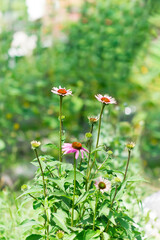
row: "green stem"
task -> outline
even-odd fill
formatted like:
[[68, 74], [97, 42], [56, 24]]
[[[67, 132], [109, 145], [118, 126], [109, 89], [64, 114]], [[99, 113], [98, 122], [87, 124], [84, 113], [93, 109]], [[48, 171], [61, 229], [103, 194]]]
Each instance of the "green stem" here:
[[98, 200], [98, 196], [99, 194], [97, 192], [96, 196], [95, 209], [93, 219], [93, 231], [95, 229], [95, 225], [96, 213]]
[[102, 116], [105, 105], [106, 104], [102, 104], [102, 106], [100, 114], [99, 120], [98, 133], [97, 138], [96, 149], [98, 147], [100, 135], [101, 125]]
[[[36, 147], [34, 150], [35, 152], [36, 157], [40, 167], [42, 177], [43, 185], [44, 198], [46, 198], [47, 194], [46, 193], [46, 187], [45, 183], [44, 174], [40, 160], [38, 154]], [[44, 213], [47, 219], [47, 227], [46, 224], [46, 219], [44, 224], [45, 228], [45, 235], [47, 235], [47, 240], [49, 240], [49, 223], [48, 225], [49, 221], [47, 215], [46, 208], [44, 204], [43, 203], [44, 209]]]
[[[102, 106], [99, 119], [98, 134], [97, 136], [96, 149], [98, 148], [99, 144], [100, 133], [101, 127], [102, 116], [105, 105], [106, 104], [102, 104]], [[94, 166], [97, 155], [97, 151], [96, 150], [94, 157], [94, 159], [90, 168], [89, 171], [87, 179], [88, 182], [93, 166]]]
[[[96, 176], [97, 173], [102, 167], [108, 159], [108, 156], [103, 162], [97, 169], [93, 174], [92, 177], [93, 179], [95, 175]], [[89, 188], [90, 188], [92, 181], [92, 179], [89, 184]]]
[[[115, 193], [111, 203], [110, 210], [112, 209], [115, 198], [117, 194], [117, 190], [118, 186], [116, 186]], [[105, 232], [107, 232], [109, 227], [110, 221], [109, 219], [106, 227]]]
[[[89, 152], [88, 157], [87, 172], [86, 175], [88, 175], [90, 163], [91, 151], [91, 145], [92, 141], [90, 137], [88, 144], [88, 148]], [[88, 182], [88, 178], [86, 178], [86, 182], [85, 189], [87, 192]], [[92, 135], [93, 131], [93, 125], [94, 125], [92, 122], [90, 132]]]
[[38, 156], [38, 154], [37, 149], [34, 149], [36, 157], [40, 167], [42, 178], [43, 183], [43, 187], [44, 197], [46, 197], [46, 188], [45, 183], [44, 174], [40, 160]]
[[76, 159], [74, 154], [74, 189], [73, 193], [72, 206], [71, 222], [71, 224], [72, 228], [73, 227], [74, 215], [74, 205], [75, 199], [76, 185]]
[[62, 162], [62, 102], [63, 96], [60, 96], [60, 104], [59, 117], [60, 125], [59, 140], [59, 161]]
[[128, 158], [126, 168], [124, 177], [123, 182], [125, 181], [127, 174], [129, 164], [131, 155], [131, 150], [128, 150]]
[[81, 167], [81, 165], [83, 160], [81, 156], [81, 160], [79, 166], [79, 171]]

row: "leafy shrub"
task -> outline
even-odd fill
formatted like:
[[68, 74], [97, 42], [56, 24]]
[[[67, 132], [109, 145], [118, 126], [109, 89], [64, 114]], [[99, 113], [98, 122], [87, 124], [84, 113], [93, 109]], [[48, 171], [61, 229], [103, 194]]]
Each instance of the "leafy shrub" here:
[[[112, 157], [114, 153], [110, 150], [106, 150], [105, 146], [99, 143], [101, 128], [101, 124], [104, 108], [110, 104], [116, 104], [114, 99], [106, 95], [97, 95], [96, 97], [101, 104], [101, 110], [99, 118], [91, 117], [89, 119], [91, 126], [90, 132], [86, 134], [87, 141], [83, 143], [89, 148], [83, 148], [81, 143], [76, 141], [69, 143], [64, 143], [65, 138], [63, 133], [62, 124], [63, 120], [62, 105], [62, 101], [67, 92], [64, 88], [54, 88], [54, 93], [58, 93], [60, 100], [60, 112], [59, 119], [60, 123], [59, 142], [59, 161], [51, 155], [43, 155], [39, 156], [38, 152], [41, 142], [32, 140], [31, 145], [36, 157], [32, 163], [38, 168], [33, 182], [29, 185], [23, 185], [22, 190], [24, 191], [20, 197], [26, 196], [25, 200], [29, 198], [33, 198], [33, 207], [38, 215], [38, 220], [31, 219], [27, 219], [20, 225], [24, 228], [30, 226], [28, 230], [31, 234], [25, 240], [34, 239], [73, 239], [77, 240], [84, 239], [84, 240], [91, 239], [103, 240], [110, 239], [142, 239], [140, 229], [129, 215], [129, 211], [126, 204], [125, 195], [127, 191], [130, 192], [129, 197], [133, 198], [135, 190], [132, 183], [144, 180], [138, 176], [127, 177], [127, 174], [132, 151], [135, 145], [133, 142], [126, 144], [128, 151], [128, 159], [124, 170], [116, 169]], [[97, 136], [96, 147], [92, 147], [92, 136], [96, 122], [98, 122], [98, 132]], [[73, 163], [65, 163], [63, 159], [65, 154], [73, 153]], [[56, 147], [50, 143], [42, 147]], [[77, 159], [81, 153], [81, 159]], [[66, 92], [63, 96], [61, 92]]]

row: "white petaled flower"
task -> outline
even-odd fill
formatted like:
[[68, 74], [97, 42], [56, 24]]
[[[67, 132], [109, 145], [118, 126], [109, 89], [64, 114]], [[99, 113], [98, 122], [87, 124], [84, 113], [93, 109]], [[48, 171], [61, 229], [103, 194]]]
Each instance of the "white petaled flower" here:
[[31, 146], [33, 150], [34, 149], [38, 148], [41, 144], [41, 142], [39, 141], [34, 140], [31, 142]]
[[72, 91], [70, 89], [66, 90], [66, 89], [61, 87], [60, 85], [59, 88], [55, 87], [52, 88], [51, 92], [53, 92], [53, 93], [61, 96], [65, 96], [72, 95]]
[[101, 177], [99, 177], [95, 182], [95, 184], [94, 184], [96, 188], [100, 190], [102, 193], [110, 191], [111, 187], [111, 182], [106, 179], [105, 179]]
[[96, 99], [101, 102], [105, 104], [116, 104], [117, 103], [115, 99], [110, 96], [106, 95], [102, 96], [104, 95], [98, 94], [94, 96], [96, 97]]

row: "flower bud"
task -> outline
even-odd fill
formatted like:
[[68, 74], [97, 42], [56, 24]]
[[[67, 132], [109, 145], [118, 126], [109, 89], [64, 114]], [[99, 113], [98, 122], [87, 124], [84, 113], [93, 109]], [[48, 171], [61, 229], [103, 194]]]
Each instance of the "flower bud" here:
[[87, 138], [91, 138], [92, 136], [93, 135], [89, 132], [85, 134], [86, 139]]
[[89, 123], [93, 124], [97, 122], [99, 119], [99, 117], [95, 116], [90, 116], [89, 118], [88, 116]]
[[128, 150], [132, 150], [135, 146], [135, 143], [131, 142], [129, 143], [127, 143], [126, 146], [128, 149]]
[[31, 143], [31, 146], [33, 150], [37, 148], [42, 144], [40, 143], [42, 142], [38, 141], [33, 140]]
[[121, 181], [122, 180], [118, 177], [114, 177], [112, 181], [112, 183], [116, 185], [120, 185]]
[[21, 186], [21, 190], [23, 191], [27, 189], [28, 188], [26, 184], [25, 184]]
[[64, 232], [60, 230], [58, 232], [57, 230], [56, 236], [58, 239], [62, 239], [64, 236]]
[[107, 152], [108, 155], [112, 155], [114, 153], [110, 150], [108, 151]]

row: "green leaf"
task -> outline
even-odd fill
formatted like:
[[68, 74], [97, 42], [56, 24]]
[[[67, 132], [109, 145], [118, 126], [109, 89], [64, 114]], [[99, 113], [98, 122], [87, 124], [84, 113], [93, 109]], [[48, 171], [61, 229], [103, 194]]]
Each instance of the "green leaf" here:
[[3, 150], [5, 147], [5, 143], [1, 138], [0, 140], [0, 150]]
[[56, 224], [58, 226], [64, 231], [68, 233], [69, 233], [69, 231], [66, 225], [67, 225], [66, 222], [66, 220], [64, 216], [59, 212], [57, 213], [53, 213], [53, 220]]
[[41, 193], [43, 190], [43, 188], [38, 186], [39, 187], [34, 186], [36, 187], [33, 187], [29, 189], [19, 196], [16, 198], [18, 199], [25, 195], [35, 193]]
[[76, 206], [85, 201], [89, 194], [90, 193], [85, 193], [87, 192], [84, 193], [76, 200], [75, 205]]
[[56, 179], [52, 178], [48, 178], [48, 179], [56, 184], [61, 190], [65, 192], [64, 186], [65, 180], [66, 179], [61, 178], [63, 179], [57, 179], [59, 178]]
[[64, 237], [63, 239], [66, 240], [74, 240], [76, 236], [76, 235], [77, 234], [73, 233], [71, 234], [70, 234]]
[[46, 148], [59, 149], [55, 144], [49, 143], [42, 146]]
[[117, 224], [115, 220], [114, 214], [113, 213], [107, 205], [104, 205], [101, 209], [99, 213], [101, 217], [102, 215], [106, 216], [114, 225], [118, 225]]
[[[74, 177], [74, 172], [72, 169], [68, 174], [66, 178], [67, 183], [68, 182], [71, 182], [72, 184]], [[78, 171], [76, 171], [76, 181], [81, 182], [83, 182], [84, 175], [80, 172]]]
[[31, 235], [30, 235], [25, 239], [28, 240], [38, 240], [43, 237], [41, 235], [33, 234]]
[[133, 176], [129, 178], [128, 177], [127, 182], [150, 182], [148, 181], [142, 177], [138, 176]]
[[95, 231], [88, 229], [90, 230], [85, 231], [85, 240], [99, 240], [100, 239], [99, 236], [101, 233], [99, 230]]
[[110, 238], [110, 237], [107, 233], [103, 232], [103, 240], [109, 240]]

